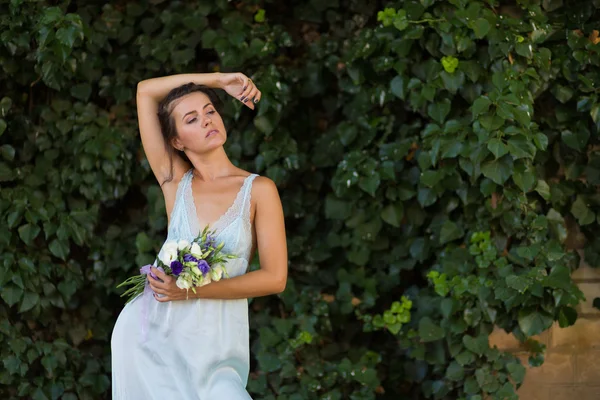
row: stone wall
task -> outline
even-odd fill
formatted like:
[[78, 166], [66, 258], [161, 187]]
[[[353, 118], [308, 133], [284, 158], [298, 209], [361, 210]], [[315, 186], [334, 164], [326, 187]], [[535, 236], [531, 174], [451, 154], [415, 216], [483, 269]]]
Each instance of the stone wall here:
[[600, 296], [600, 268], [594, 269], [584, 264], [574, 272], [573, 277], [586, 297], [586, 302], [581, 304], [578, 308], [579, 317], [575, 325], [564, 329], [560, 328], [557, 323], [537, 338], [547, 346], [544, 365], [537, 368], [528, 367], [527, 356], [513, 335], [500, 330], [494, 332], [490, 337], [490, 345], [495, 345], [504, 350], [515, 352], [527, 368], [527, 372], [523, 386], [519, 390], [519, 400], [600, 400], [600, 311], [592, 307], [593, 299]]

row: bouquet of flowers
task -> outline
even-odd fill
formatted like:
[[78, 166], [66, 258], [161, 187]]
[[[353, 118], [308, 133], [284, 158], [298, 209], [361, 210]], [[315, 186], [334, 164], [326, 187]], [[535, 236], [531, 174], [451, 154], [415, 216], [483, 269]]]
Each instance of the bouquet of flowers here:
[[[187, 290], [191, 289], [196, 294], [195, 287], [201, 287], [213, 281], [219, 281], [223, 276], [229, 278], [224, 265], [229, 259], [236, 258], [236, 255], [222, 253], [223, 242], [215, 247], [215, 231], [210, 231], [207, 226], [201, 234], [190, 242], [183, 240], [165, 242], [155, 261], [155, 267], [168, 275], [177, 276], [176, 284], [179, 288]], [[129, 296], [127, 303], [143, 292], [146, 286], [147, 275], [157, 278], [150, 270], [150, 264], [140, 268], [140, 275], [131, 276], [116, 287], [131, 286], [120, 297]]]

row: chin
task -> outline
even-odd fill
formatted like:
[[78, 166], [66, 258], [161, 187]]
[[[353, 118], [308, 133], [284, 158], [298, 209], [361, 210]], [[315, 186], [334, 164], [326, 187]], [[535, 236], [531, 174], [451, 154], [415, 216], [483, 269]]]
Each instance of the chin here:
[[200, 149], [198, 149], [200, 153], [208, 153], [221, 148], [223, 147], [226, 141], [226, 140], [219, 138], [214, 138], [214, 140], [210, 140], [207, 144]]

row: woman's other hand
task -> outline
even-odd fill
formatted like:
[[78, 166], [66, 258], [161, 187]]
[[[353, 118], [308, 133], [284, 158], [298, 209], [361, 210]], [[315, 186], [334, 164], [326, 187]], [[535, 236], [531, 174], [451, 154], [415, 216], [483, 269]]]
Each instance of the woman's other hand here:
[[261, 97], [261, 93], [252, 80], [242, 73], [222, 73], [220, 78], [221, 84], [221, 88], [227, 92], [228, 94], [237, 99], [254, 111], [255, 104], [259, 102]]
[[[177, 287], [175, 278], [166, 274], [155, 267], [151, 267], [151, 270], [160, 280], [153, 279], [149, 273], [148, 275], [149, 285], [154, 292], [154, 296], [157, 301], [162, 302], [181, 300], [185, 300], [189, 298], [187, 291], [178, 287]], [[159, 293], [161, 297], [157, 296]]]

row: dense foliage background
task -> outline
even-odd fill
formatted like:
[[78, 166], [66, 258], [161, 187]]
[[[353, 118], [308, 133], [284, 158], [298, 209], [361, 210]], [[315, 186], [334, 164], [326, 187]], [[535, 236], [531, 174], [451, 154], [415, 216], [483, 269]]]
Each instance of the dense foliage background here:
[[229, 100], [226, 119], [229, 130], [228, 153], [240, 167], [271, 177], [279, 186], [286, 213], [290, 259], [290, 281], [283, 295], [252, 299], [251, 325], [252, 373], [248, 389], [256, 399], [484, 399], [512, 399], [525, 371], [517, 359], [488, 347], [488, 334], [497, 325], [529, 343], [534, 366], [542, 362], [543, 346], [530, 339], [558, 320], [563, 327], [573, 323], [582, 296], [569, 277], [579, 260], [573, 249], [583, 249], [590, 264], [599, 265], [600, 240], [592, 234], [598, 230], [600, 155], [598, 151], [600, 61], [598, 27], [600, 1], [524, 0], [423, 0], [376, 2], [367, 0], [127, 1], [9, 1], [1, 2], [0, 94], [0, 317], [0, 396], [4, 399], [110, 399], [110, 333], [123, 302], [114, 286], [150, 259], [166, 234], [164, 203], [141, 149], [135, 112], [135, 86], [141, 79], [183, 72], [242, 71], [252, 76], [264, 94], [256, 114]]

